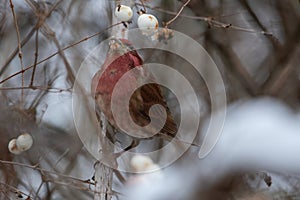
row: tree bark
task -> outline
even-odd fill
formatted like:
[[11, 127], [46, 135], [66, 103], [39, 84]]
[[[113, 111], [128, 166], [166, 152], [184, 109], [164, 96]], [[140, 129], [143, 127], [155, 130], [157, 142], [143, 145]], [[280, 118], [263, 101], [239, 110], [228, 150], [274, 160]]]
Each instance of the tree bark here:
[[114, 155], [113, 157], [114, 150], [113, 146], [106, 142], [105, 137], [106, 137], [107, 121], [103, 113], [101, 113], [100, 121], [101, 125], [101, 132], [99, 135], [99, 140], [100, 146], [99, 150], [100, 158], [96, 163], [95, 166], [95, 187], [94, 200], [111, 200], [113, 194], [112, 190], [113, 176], [113, 163], [115, 160]]

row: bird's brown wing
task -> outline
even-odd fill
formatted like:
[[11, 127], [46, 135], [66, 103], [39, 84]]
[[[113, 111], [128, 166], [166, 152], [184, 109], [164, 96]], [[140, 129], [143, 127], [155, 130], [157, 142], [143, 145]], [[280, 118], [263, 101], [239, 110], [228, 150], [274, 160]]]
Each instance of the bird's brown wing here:
[[163, 96], [159, 85], [154, 83], [152, 84], [148, 84], [144, 85], [135, 91], [130, 100], [130, 112], [131, 116], [136, 123], [141, 126], [144, 126], [150, 124], [149, 109], [155, 104], [159, 104], [163, 106], [163, 108], [155, 107], [154, 112], [154, 118], [159, 119], [160, 119], [163, 113], [164, 108], [167, 113], [167, 118], [164, 126], [160, 132], [168, 135], [172, 137], [174, 137], [177, 131], [177, 126], [168, 107], [166, 102], [165, 101]]
[[[131, 116], [136, 123], [141, 126], [145, 126], [150, 123], [149, 110], [153, 105], [158, 104], [162, 105], [167, 113], [167, 118], [164, 126], [160, 132], [173, 137], [176, 135], [177, 130], [177, 126], [169, 109], [163, 95], [159, 85], [154, 83], [144, 85], [135, 91], [130, 100], [130, 112]], [[147, 79], [152, 82], [155, 82], [155, 79], [151, 72], [144, 69], [142, 65], [143, 61], [136, 51], [132, 51], [130, 55], [132, 61], [131, 66], [132, 68], [139, 67], [141, 74], [138, 75], [137, 79], [142, 77], [143, 79]], [[154, 112], [154, 118], [160, 119], [163, 113], [162, 109], [158, 107], [155, 107]]]

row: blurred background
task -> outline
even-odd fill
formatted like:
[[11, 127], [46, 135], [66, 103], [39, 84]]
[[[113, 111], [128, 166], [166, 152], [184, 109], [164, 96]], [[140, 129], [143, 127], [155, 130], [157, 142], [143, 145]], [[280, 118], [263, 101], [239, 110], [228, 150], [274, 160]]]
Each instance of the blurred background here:
[[[227, 114], [221, 137], [213, 151], [204, 159], [200, 160], [198, 156], [199, 148], [192, 147], [174, 164], [151, 175], [146, 176], [123, 173], [126, 183], [122, 183], [114, 175], [111, 199], [299, 199], [300, 182], [299, 178], [300, 166], [300, 117], [299, 113], [300, 97], [300, 3], [295, 0], [196, 0], [185, 1], [163, 0], [124, 1], [90, 0], [83, 1], [71, 0], [0, 0], [0, 161], [0, 199], [94, 199], [94, 166], [96, 160], [83, 145], [77, 134], [74, 123], [72, 109], [72, 90], [76, 75], [83, 61], [93, 48], [111, 35], [111, 26], [114, 22], [113, 15], [117, 4], [121, 3], [132, 7], [134, 14], [131, 24], [126, 25], [129, 29], [137, 27], [137, 12], [142, 9], [156, 16], [161, 27], [172, 18], [177, 17], [168, 27], [185, 34], [197, 41], [204, 47], [216, 64], [222, 76], [226, 90], [227, 106]], [[193, 84], [199, 100], [201, 111], [199, 133], [194, 143], [200, 144], [210, 117], [219, 113], [211, 113], [211, 97], [201, 76], [197, 76], [187, 62], [168, 53], [140, 51], [145, 62], [156, 62], [168, 65], [180, 70]], [[8, 143], [12, 138], [16, 138], [23, 133], [29, 133], [33, 138], [32, 148], [18, 155], [8, 152]], [[176, 99], [169, 94], [168, 103], [178, 122], [180, 116]], [[124, 25], [119, 24], [120, 29], [126, 29]]]

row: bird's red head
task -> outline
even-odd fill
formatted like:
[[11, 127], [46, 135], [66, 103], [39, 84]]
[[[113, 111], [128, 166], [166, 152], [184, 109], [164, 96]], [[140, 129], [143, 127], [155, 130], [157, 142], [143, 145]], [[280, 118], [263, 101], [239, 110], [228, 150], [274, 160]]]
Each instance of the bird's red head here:
[[129, 40], [122, 38], [119, 39], [115, 38], [111, 38], [109, 42], [109, 54], [123, 54], [127, 52], [133, 51], [135, 50], [132, 44]]

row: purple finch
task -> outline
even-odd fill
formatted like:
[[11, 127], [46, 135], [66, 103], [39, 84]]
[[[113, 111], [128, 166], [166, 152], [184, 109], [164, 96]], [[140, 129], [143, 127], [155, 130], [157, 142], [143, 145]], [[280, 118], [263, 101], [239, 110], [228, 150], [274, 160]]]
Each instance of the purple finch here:
[[[111, 39], [108, 53], [105, 61], [100, 70], [93, 76], [91, 89], [93, 97], [95, 98], [96, 109], [102, 111], [111, 125], [115, 128], [118, 128], [117, 124], [113, 116], [111, 107], [112, 95], [115, 86], [122, 76], [127, 72], [135, 68], [139, 70], [139, 73], [134, 75], [130, 75], [126, 81], [122, 86], [121, 92], [114, 94], [120, 105], [125, 104], [121, 101], [130, 93], [128, 89], [138, 85], [141, 80], [154, 80], [154, 79], [151, 73], [143, 67], [143, 61], [142, 59], [132, 45], [131, 42], [125, 39]], [[160, 134], [164, 136], [169, 136], [163, 138], [174, 138], [177, 131], [177, 127], [165, 100], [159, 85], [154, 83], [146, 84], [136, 89], [130, 98], [129, 105], [129, 110], [130, 116], [126, 116], [121, 114], [121, 125], [124, 126], [128, 125], [128, 118], [131, 117], [134, 123], [142, 127], [146, 126], [150, 123], [149, 108], [155, 104], [160, 104], [164, 108], [167, 115], [166, 121], [163, 127], [160, 131]], [[154, 118], [158, 119], [163, 112], [160, 108], [154, 108]], [[143, 132], [143, 137], [148, 136], [151, 138], [152, 134], [149, 134], [147, 130]], [[135, 136], [139, 137], [138, 133], [131, 133], [134, 134], [138, 134]]]

